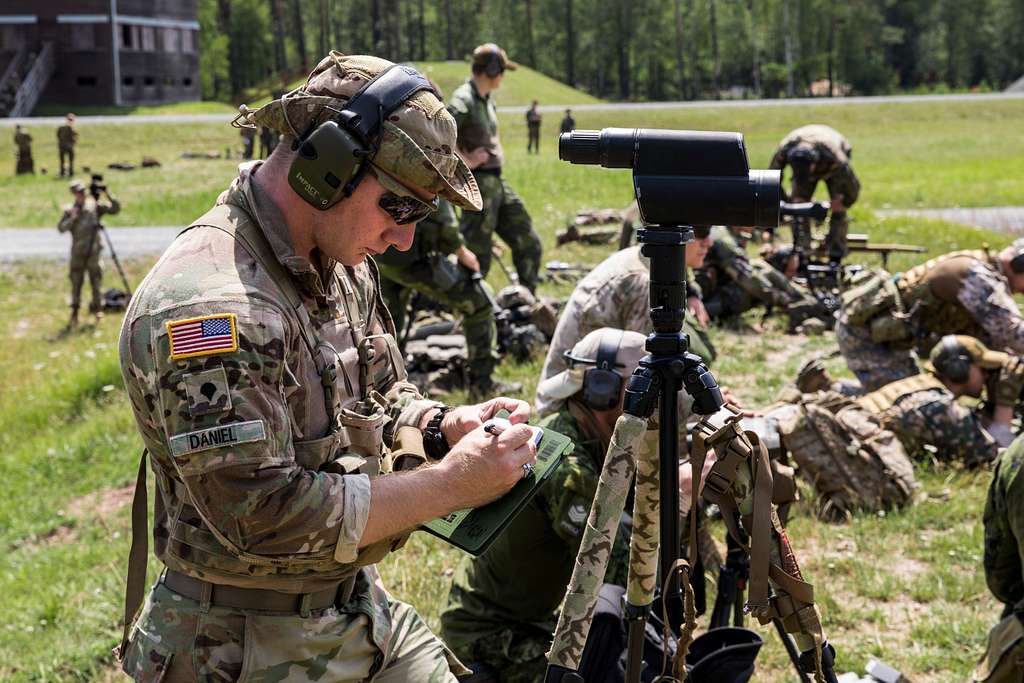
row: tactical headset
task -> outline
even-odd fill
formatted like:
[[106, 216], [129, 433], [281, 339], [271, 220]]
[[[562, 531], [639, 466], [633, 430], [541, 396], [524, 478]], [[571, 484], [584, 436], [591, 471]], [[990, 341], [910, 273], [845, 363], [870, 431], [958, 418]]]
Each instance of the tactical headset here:
[[936, 372], [944, 378], [956, 384], [966, 383], [970, 375], [970, 367], [974, 363], [974, 359], [957, 339], [955, 335], [945, 335], [940, 341], [940, 347], [932, 362]]
[[583, 401], [590, 408], [596, 410], [609, 410], [616, 407], [620, 401], [623, 379], [615, 370], [616, 367], [625, 367], [617, 363], [617, 353], [624, 335], [622, 331], [603, 330], [601, 335], [596, 359], [586, 359], [573, 356], [570, 351], [564, 351], [564, 356], [570, 368], [580, 365], [595, 365], [584, 373], [583, 386]]
[[301, 198], [316, 209], [327, 210], [352, 193], [357, 187], [379, 147], [383, 123], [388, 115], [419, 91], [433, 91], [431, 84], [422, 74], [409, 66], [393, 65], [376, 76], [351, 98], [336, 116], [320, 124], [299, 138], [293, 147], [297, 152], [288, 172], [288, 183]]
[[1016, 255], [1009, 262], [1010, 267], [1014, 274], [1020, 274], [1024, 273], [1024, 249], [1019, 249]]
[[486, 52], [488, 60], [484, 67], [484, 74], [490, 78], [495, 78], [499, 75], [504, 72], [505, 68], [497, 46], [492, 44]]

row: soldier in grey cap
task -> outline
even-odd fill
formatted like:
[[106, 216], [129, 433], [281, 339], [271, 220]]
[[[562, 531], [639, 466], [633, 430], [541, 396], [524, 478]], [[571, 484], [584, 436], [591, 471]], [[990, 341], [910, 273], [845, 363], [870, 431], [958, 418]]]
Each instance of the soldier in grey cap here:
[[533, 228], [530, 216], [519, 197], [502, 174], [504, 154], [498, 135], [498, 117], [490, 94], [500, 88], [506, 71], [515, 69], [518, 65], [509, 59], [504, 50], [491, 42], [474, 49], [471, 78], [453, 92], [447, 107], [458, 125], [457, 151], [472, 170], [483, 199], [482, 211], [464, 211], [460, 226], [466, 245], [477, 255], [483, 276], [488, 274], [491, 262], [494, 232], [509, 245], [520, 284], [534, 292], [538, 282], [542, 250], [540, 239]]
[[[381, 301], [372, 255], [412, 244], [415, 223], [433, 211], [439, 196], [465, 208], [479, 208], [480, 196], [470, 172], [453, 152], [457, 128], [441, 102], [430, 90], [417, 89], [372, 128], [356, 186], [339, 186], [322, 210], [290, 183], [298, 131], [327, 130], [367, 82], [391, 68], [403, 69], [416, 89], [420, 76], [380, 58], [331, 53], [316, 66], [305, 85], [255, 111], [243, 109], [244, 124], [271, 127], [285, 136], [267, 160], [246, 165], [214, 207], [176, 238], [131, 300], [119, 343], [125, 386], [148, 457], [141, 461], [137, 492], [145, 492], [145, 473], [151, 468], [157, 479], [153, 537], [157, 557], [166, 568], [121, 648], [124, 670], [138, 681], [224, 680], [421, 682], [453, 683], [465, 670], [410, 606], [386, 592], [375, 566], [425, 521], [492, 501], [512, 488], [535, 461], [526, 403], [499, 397], [478, 405], [450, 408], [423, 398], [407, 380], [390, 315]], [[129, 568], [129, 597], [143, 595], [145, 552]], [[496, 436], [485, 431], [482, 423], [507, 408], [512, 426]], [[133, 514], [133, 546], [148, 539], [146, 513]], [[128, 600], [126, 622], [132, 622], [135, 606]]]
[[75, 200], [65, 207], [57, 227], [60, 233], [70, 232], [72, 237], [69, 261], [69, 275], [71, 282], [70, 317], [67, 327], [69, 331], [78, 325], [84, 275], [88, 273], [92, 295], [89, 308], [90, 313], [98, 317], [102, 314], [101, 296], [102, 292], [102, 270], [100, 259], [102, 244], [100, 233], [102, 216], [119, 213], [120, 202], [111, 195], [104, 185], [102, 191], [107, 201], [100, 202], [98, 197], [87, 196], [86, 185], [80, 180], [70, 182], [69, 189]]

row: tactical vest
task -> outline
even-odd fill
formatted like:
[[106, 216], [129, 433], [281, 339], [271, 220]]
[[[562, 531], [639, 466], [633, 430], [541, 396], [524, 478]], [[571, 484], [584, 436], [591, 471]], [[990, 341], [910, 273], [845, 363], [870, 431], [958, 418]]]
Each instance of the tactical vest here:
[[897, 282], [904, 309], [915, 321], [919, 339], [923, 344], [934, 337], [947, 334], [962, 334], [984, 338], [988, 336], [965, 308], [958, 302], [957, 297], [970, 270], [975, 264], [980, 263], [998, 272], [998, 265], [993, 255], [986, 250], [952, 252], [930, 260], [904, 273]]
[[917, 392], [936, 389], [947, 390], [944, 384], [936, 377], [929, 373], [912, 376], [890, 383], [875, 391], [856, 399], [857, 404], [880, 419], [885, 426], [892, 417], [892, 410], [901, 399]]

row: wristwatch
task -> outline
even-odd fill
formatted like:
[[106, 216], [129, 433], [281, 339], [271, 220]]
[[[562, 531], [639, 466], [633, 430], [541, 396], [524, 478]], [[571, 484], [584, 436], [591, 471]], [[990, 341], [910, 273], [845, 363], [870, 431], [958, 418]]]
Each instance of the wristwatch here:
[[423, 442], [426, 455], [433, 460], [440, 460], [449, 452], [450, 446], [446, 438], [441, 430], [441, 424], [445, 414], [451, 410], [451, 406], [441, 405], [437, 412], [429, 421], [423, 433]]

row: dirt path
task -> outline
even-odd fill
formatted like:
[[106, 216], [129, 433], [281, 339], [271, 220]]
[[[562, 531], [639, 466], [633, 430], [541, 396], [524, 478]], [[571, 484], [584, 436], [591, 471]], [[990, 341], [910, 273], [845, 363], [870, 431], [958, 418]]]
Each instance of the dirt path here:
[[[37, 228], [0, 229], [0, 262], [7, 262], [39, 258], [48, 259], [67, 260], [70, 246], [70, 236], [56, 231]], [[110, 228], [108, 232], [118, 255], [122, 259], [132, 257], [162, 253], [183, 228], [172, 227], [124, 227]], [[104, 252], [109, 258], [109, 249], [104, 242]]]

